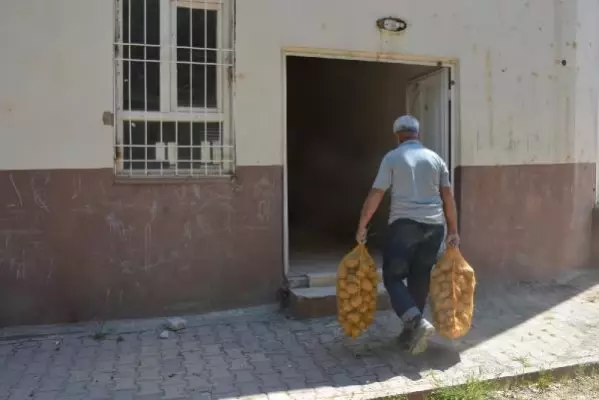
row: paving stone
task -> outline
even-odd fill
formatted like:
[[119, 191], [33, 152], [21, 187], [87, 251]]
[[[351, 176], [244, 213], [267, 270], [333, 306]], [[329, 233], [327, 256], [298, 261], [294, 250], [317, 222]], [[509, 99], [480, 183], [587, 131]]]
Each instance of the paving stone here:
[[46, 392], [36, 393], [32, 398], [32, 400], [56, 400], [60, 398], [61, 392], [59, 391], [54, 391], [52, 392]]
[[163, 398], [163, 394], [147, 394], [139, 395], [140, 394], [134, 396], [134, 398], [136, 400], [162, 400]]
[[34, 393], [34, 389], [28, 388], [20, 388], [18, 389], [13, 389], [9, 391], [9, 400], [29, 400], [33, 397]]
[[131, 390], [129, 391], [118, 391], [113, 393], [112, 395], [112, 399], [117, 400], [131, 400], [135, 399], [136, 395], [136, 391], [135, 390]]
[[188, 396], [185, 385], [171, 385], [163, 387], [165, 393], [163, 397], [163, 399], [167, 400], [168, 399], [184, 399], [188, 397]]
[[161, 378], [160, 380], [150, 381], [137, 381], [137, 391], [136, 395], [140, 396], [143, 395], [149, 395], [158, 394], [162, 395], [163, 392], [160, 386], [162, 382]]
[[50, 400], [96, 399], [213, 399], [240, 398], [245, 400], [278, 398], [296, 400], [345, 398], [370, 399], [389, 394], [434, 387], [441, 382], [456, 383], [477, 374], [494, 375], [526, 370], [530, 371], [582, 362], [599, 362], [595, 344], [599, 329], [599, 307], [585, 299], [599, 294], [599, 271], [567, 285], [537, 284], [491, 288], [479, 288], [473, 329], [467, 336], [454, 342], [434, 338], [428, 351], [419, 357], [408, 356], [397, 347], [395, 339], [402, 326], [391, 311], [379, 313], [374, 324], [364, 336], [355, 341], [342, 338], [334, 318], [324, 318], [307, 321], [288, 320], [280, 314], [225, 322], [217, 319], [202, 326], [190, 326], [181, 334], [172, 334], [169, 339], [159, 340], [156, 330], [124, 335], [122, 341], [108, 339], [101, 342], [65, 334], [56, 351], [56, 340], [19, 340], [0, 343], [0, 394], [14, 398]]
[[211, 393], [207, 392], [203, 392], [199, 393], [192, 393], [190, 397], [188, 398], [191, 400], [213, 400]]

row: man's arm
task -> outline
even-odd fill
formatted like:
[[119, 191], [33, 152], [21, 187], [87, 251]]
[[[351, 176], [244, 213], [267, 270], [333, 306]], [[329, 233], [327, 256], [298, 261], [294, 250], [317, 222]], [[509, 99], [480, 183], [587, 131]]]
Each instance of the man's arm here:
[[384, 196], [385, 191], [377, 188], [372, 188], [369, 193], [363, 205], [361, 212], [358, 229], [359, 231], [366, 230], [369, 223], [381, 202]]
[[458, 232], [457, 211], [454, 197], [450, 182], [448, 169], [445, 163], [441, 159], [440, 190], [440, 194], [443, 204], [443, 210], [447, 226], [447, 236], [446, 240], [448, 245], [452, 247], [458, 247], [460, 239], [459, 238]]
[[448, 234], [458, 234], [457, 215], [457, 211], [452, 189], [450, 186], [442, 186], [440, 189], [440, 193], [443, 204], [443, 209], [445, 216], [448, 232]]
[[387, 189], [391, 186], [392, 180], [392, 169], [386, 156], [382, 161], [376, 178], [372, 187], [363, 205], [360, 216], [356, 237], [357, 243], [363, 243], [366, 241], [367, 231], [367, 227], [372, 217], [378, 208], [382, 200]]

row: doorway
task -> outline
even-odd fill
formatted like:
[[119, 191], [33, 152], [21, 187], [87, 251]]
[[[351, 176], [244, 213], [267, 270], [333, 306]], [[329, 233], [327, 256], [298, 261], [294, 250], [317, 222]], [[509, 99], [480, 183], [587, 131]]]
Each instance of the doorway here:
[[[382, 157], [396, 145], [391, 125], [398, 116], [409, 113], [420, 119], [423, 143], [443, 157], [451, 168], [450, 95], [450, 68], [442, 66], [296, 56], [287, 55], [286, 60], [286, 194], [287, 273], [294, 275], [305, 275], [315, 273], [334, 273], [342, 256], [355, 245], [354, 236], [362, 204], [372, 184]], [[380, 267], [382, 239], [387, 224], [388, 202], [387, 197], [371, 223], [368, 247]]]

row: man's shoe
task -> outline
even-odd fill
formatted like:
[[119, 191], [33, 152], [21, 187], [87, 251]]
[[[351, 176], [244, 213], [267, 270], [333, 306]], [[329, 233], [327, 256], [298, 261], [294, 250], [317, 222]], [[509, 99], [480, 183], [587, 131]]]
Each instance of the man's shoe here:
[[435, 334], [435, 327], [426, 320], [423, 317], [417, 324], [413, 332], [412, 338], [409, 347], [409, 352], [413, 355], [417, 355], [422, 353], [427, 350], [428, 344], [428, 340], [431, 336]]
[[412, 340], [414, 332], [413, 328], [405, 328], [399, 336], [398, 339], [398, 343], [400, 347], [404, 350], [409, 350]]

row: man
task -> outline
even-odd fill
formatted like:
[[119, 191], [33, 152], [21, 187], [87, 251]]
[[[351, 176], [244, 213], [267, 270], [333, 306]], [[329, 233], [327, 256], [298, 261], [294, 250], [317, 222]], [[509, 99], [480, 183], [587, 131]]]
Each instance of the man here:
[[[400, 342], [414, 355], [426, 351], [428, 339], [435, 331], [433, 326], [422, 317], [428, 295], [430, 275], [433, 266], [437, 262], [447, 226], [447, 245], [456, 247], [460, 244], [457, 229], [457, 213], [450, 183], [448, 167], [442, 158], [419, 141], [419, 121], [415, 118], [406, 114], [394, 122], [393, 131], [400, 145], [384, 157], [371, 190], [364, 203], [355, 240], [361, 243], [365, 242], [368, 224], [388, 189], [391, 189], [391, 198], [389, 224], [383, 252], [383, 282], [389, 294], [393, 309], [403, 322], [404, 328], [399, 338]], [[407, 277], [407, 288], [403, 282]]]

